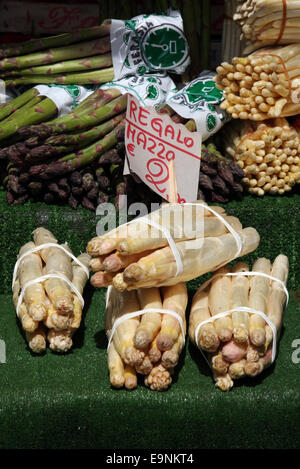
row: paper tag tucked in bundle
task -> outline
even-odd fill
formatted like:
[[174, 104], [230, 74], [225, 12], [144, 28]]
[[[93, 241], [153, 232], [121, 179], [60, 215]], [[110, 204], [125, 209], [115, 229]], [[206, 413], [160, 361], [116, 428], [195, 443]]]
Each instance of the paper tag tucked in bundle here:
[[95, 91], [95, 86], [63, 85], [58, 85], [52, 84], [50, 85], [38, 85], [34, 87], [39, 91], [40, 95], [44, 96], [52, 100], [55, 104], [58, 110], [57, 118], [69, 113], [75, 107], [89, 96]]
[[148, 72], [159, 71], [166, 71], [178, 74], [182, 74], [190, 63], [188, 43], [184, 35], [182, 17], [178, 11], [168, 10], [164, 15], [139, 15], [127, 21], [117, 20], [112, 20], [110, 37], [115, 80], [130, 73], [135, 73], [142, 75]]
[[166, 102], [179, 115], [187, 119], [192, 119], [195, 121], [197, 130], [202, 136], [202, 141], [206, 140], [219, 130], [227, 120], [226, 112], [221, 110], [219, 106], [224, 99], [223, 92], [216, 88], [214, 77], [216, 74], [212, 72], [203, 72], [196, 78], [179, 91], [173, 92], [171, 90]]
[[156, 107], [164, 103], [170, 90], [174, 92], [177, 91], [176, 87], [172, 79], [166, 73], [157, 73], [153, 74], [147, 74], [142, 76], [136, 75], [128, 75], [120, 79], [101, 85], [102, 89], [116, 88], [123, 94], [128, 93], [136, 97], [143, 106], [151, 106]]

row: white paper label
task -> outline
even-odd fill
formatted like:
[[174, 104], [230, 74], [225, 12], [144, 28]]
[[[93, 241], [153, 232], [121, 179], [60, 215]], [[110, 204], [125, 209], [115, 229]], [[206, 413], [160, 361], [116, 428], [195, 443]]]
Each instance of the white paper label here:
[[122, 94], [128, 93], [134, 95], [144, 107], [149, 106], [157, 107], [165, 102], [171, 89], [173, 92], [177, 91], [176, 87], [172, 79], [168, 75], [156, 73], [157, 74], [147, 74], [142, 76], [136, 75], [129, 75], [118, 80], [106, 83], [100, 87], [103, 89], [114, 88], [119, 89]]
[[224, 99], [223, 91], [217, 89], [214, 80], [215, 73], [211, 72], [203, 72], [196, 78], [179, 91], [170, 91], [169, 95], [167, 99], [167, 104], [174, 109], [177, 114], [187, 119], [193, 119], [196, 124], [197, 131], [201, 133], [203, 142], [219, 130], [227, 120], [227, 116], [226, 112], [221, 110], [219, 105]]
[[126, 75], [134, 73], [141, 75], [155, 71], [166, 71], [178, 74], [182, 74], [190, 63], [188, 43], [184, 35], [183, 28], [183, 22], [180, 12], [170, 9], [162, 15], [139, 15], [127, 21], [117, 20], [112, 20], [110, 36], [111, 40], [112, 57], [115, 77], [113, 79], [118, 79]]
[[190, 202], [197, 200], [201, 153], [201, 135], [197, 132], [189, 132], [184, 125], [173, 122], [168, 115], [157, 113], [153, 107], [142, 107], [137, 99], [129, 94], [127, 108], [125, 138], [127, 160], [130, 171], [136, 175], [155, 192], [165, 199], [169, 201], [169, 161], [174, 160], [179, 203]]
[[58, 110], [58, 117], [68, 114], [75, 107], [94, 92], [96, 88], [95, 86], [64, 85], [38, 85], [34, 87], [39, 91], [39, 95], [45, 96], [50, 99], [54, 102]]

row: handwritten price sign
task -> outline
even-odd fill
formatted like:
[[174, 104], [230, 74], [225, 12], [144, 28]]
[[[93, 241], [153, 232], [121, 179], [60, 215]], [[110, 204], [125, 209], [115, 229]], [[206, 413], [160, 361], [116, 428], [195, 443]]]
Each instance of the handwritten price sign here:
[[157, 113], [153, 107], [142, 107], [134, 96], [128, 95], [125, 138], [127, 161], [130, 171], [135, 174], [154, 191], [165, 199], [169, 201], [169, 162], [174, 160], [179, 203], [190, 202], [197, 200], [198, 185], [201, 155], [201, 135], [196, 132], [190, 132], [181, 124], [174, 123], [168, 115]]

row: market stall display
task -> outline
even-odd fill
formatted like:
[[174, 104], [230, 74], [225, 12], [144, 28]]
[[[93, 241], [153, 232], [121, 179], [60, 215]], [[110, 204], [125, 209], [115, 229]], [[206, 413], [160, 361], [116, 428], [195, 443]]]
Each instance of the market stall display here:
[[208, 361], [212, 371], [216, 386], [224, 391], [232, 389], [235, 380], [246, 376], [255, 377], [274, 362], [276, 355], [276, 348], [283, 320], [284, 311], [288, 298], [286, 287], [288, 277], [289, 265], [288, 258], [284, 255], [278, 255], [272, 265], [269, 259], [260, 258], [255, 261], [250, 272], [248, 263], [237, 262], [231, 269], [227, 266], [220, 269], [206, 282], [200, 286], [194, 296], [189, 321], [189, 336], [192, 342], [201, 350], [208, 354]]

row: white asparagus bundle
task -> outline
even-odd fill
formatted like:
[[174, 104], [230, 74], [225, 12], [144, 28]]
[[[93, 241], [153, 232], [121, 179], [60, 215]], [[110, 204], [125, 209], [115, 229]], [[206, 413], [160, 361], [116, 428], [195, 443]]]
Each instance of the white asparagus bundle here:
[[239, 0], [225, 0], [225, 15], [223, 23], [222, 34], [222, 50], [221, 54], [222, 60], [227, 62], [231, 60], [233, 57], [240, 56], [245, 46], [245, 41], [240, 39], [241, 33], [241, 29], [239, 25], [233, 20], [233, 16], [236, 10]]
[[252, 121], [248, 121], [237, 120], [224, 127], [224, 131], [220, 133], [219, 138], [224, 152], [228, 157], [233, 158], [245, 173], [245, 177], [241, 181], [251, 194], [262, 196], [266, 193], [281, 195], [292, 190], [295, 184], [300, 182], [300, 139], [297, 130], [289, 124], [285, 118], [277, 118], [260, 123]]
[[[80, 265], [69, 257], [62, 249], [49, 246], [33, 252], [32, 250], [45, 243], [53, 243], [58, 245], [58, 241], [50, 231], [40, 227], [35, 230], [33, 234], [35, 242], [26, 243], [20, 250], [19, 257], [24, 256], [19, 262], [13, 287], [13, 301], [24, 330], [29, 347], [34, 353], [40, 353], [46, 350], [48, 340], [50, 349], [60, 352], [65, 352], [73, 346], [72, 337], [74, 333], [80, 326], [82, 314], [82, 302], [75, 292], [76, 289], [81, 297], [88, 278], [90, 256], [86, 253], [81, 254], [78, 258]], [[62, 278], [54, 278], [42, 279], [43, 275], [64, 275]], [[67, 277], [75, 289], [73, 291], [63, 278]], [[68, 245], [62, 245], [66, 251], [73, 255]], [[22, 300], [18, 306], [21, 289], [24, 289]], [[38, 280], [42, 278], [40, 282], [33, 283], [26, 286], [27, 282]], [[67, 311], [63, 306], [68, 305]]]
[[[146, 218], [155, 222], [155, 226], [150, 226], [138, 219], [128, 225], [123, 225], [102, 236], [95, 237], [88, 243], [87, 252], [93, 256], [89, 266], [97, 270], [91, 279], [91, 284], [99, 288], [105, 286], [112, 285], [121, 291], [134, 289], [167, 286], [188, 281], [217, 268], [235, 258], [238, 253], [238, 239], [241, 239], [241, 256], [257, 248], [259, 241], [258, 233], [252, 228], [244, 229], [237, 218], [227, 216], [225, 212], [221, 207], [213, 206], [211, 212], [209, 206], [200, 202], [194, 204], [168, 204], [155, 212], [150, 213]], [[182, 262], [182, 272], [178, 273], [178, 259], [173, 255], [177, 250]], [[172, 249], [166, 232], [159, 229], [157, 225], [168, 231], [174, 243]]]
[[225, 99], [221, 104], [221, 108], [226, 110], [235, 119], [260, 121], [272, 118], [292, 116], [300, 113], [299, 87], [300, 83], [300, 44], [292, 44], [284, 47], [261, 49], [245, 57], [234, 57], [230, 63], [223, 62], [217, 67], [216, 86], [225, 92]]
[[300, 2], [297, 0], [278, 0], [270, 2], [269, 0], [239, 0], [240, 5], [237, 6], [236, 11], [233, 17], [234, 21], [241, 27], [242, 32], [241, 39], [245, 38], [247, 46], [244, 51], [245, 55], [260, 48], [270, 45], [279, 44], [287, 44], [299, 42], [300, 8]]
[[[106, 333], [109, 340], [108, 353], [108, 366], [111, 386], [119, 388], [133, 389], [137, 387], [137, 374], [144, 375], [144, 384], [152, 390], [161, 391], [168, 389], [171, 384], [173, 371], [178, 362], [185, 340], [178, 317], [181, 318], [184, 336], [186, 332], [186, 320], [185, 316], [188, 298], [186, 287], [183, 282], [174, 286], [162, 288], [139, 289], [138, 291], [120, 292], [113, 287], [109, 288], [106, 312]], [[125, 318], [126, 314], [134, 313], [141, 310], [145, 310], [144, 314], [138, 316]], [[161, 309], [176, 313], [174, 317], [169, 313], [162, 313]], [[123, 316], [124, 320], [114, 326], [116, 320], [120, 320]]]
[[[235, 258], [237, 254], [237, 242], [235, 237], [230, 233], [221, 236], [180, 242], [176, 244], [182, 260], [183, 268], [182, 273], [176, 276], [177, 270], [177, 263], [170, 247], [159, 249], [149, 255], [144, 257], [137, 262], [127, 267], [122, 273], [118, 273], [113, 279], [113, 285], [121, 291], [154, 286], [158, 287], [174, 285], [179, 282], [186, 282], [206, 273], [217, 269], [220, 265], [228, 262]], [[243, 256], [253, 251], [258, 247], [260, 239], [257, 231], [253, 228], [249, 227], [238, 232], [242, 245], [242, 249], [239, 255]]]
[[[269, 259], [260, 258], [255, 261], [252, 268], [253, 275], [248, 273], [248, 265], [240, 262], [233, 266], [230, 273], [226, 276], [229, 269], [219, 269], [211, 280], [200, 286], [193, 298], [189, 320], [189, 336], [192, 342], [205, 352], [212, 371], [216, 386], [223, 390], [230, 390], [234, 384], [234, 380], [247, 376], [254, 377], [261, 373], [264, 369], [271, 365], [273, 357], [273, 331], [262, 315], [245, 311], [233, 311], [239, 307], [247, 307], [266, 315], [273, 325], [276, 331], [276, 346], [279, 339], [287, 297], [286, 292], [282, 286], [287, 284], [288, 274], [288, 257], [279, 254], [274, 261], [272, 268]], [[202, 322], [214, 317], [214, 311], [219, 304], [220, 312], [230, 312], [222, 319], [231, 318], [232, 324], [232, 339], [225, 341], [216, 324], [221, 318], [199, 326]], [[223, 297], [226, 284], [230, 292], [231, 300], [231, 306], [225, 311], [224, 307], [229, 301]], [[235, 334], [236, 328], [242, 326], [243, 336]], [[239, 273], [245, 272], [245, 275], [235, 275]], [[208, 300], [214, 294], [214, 299]]]

